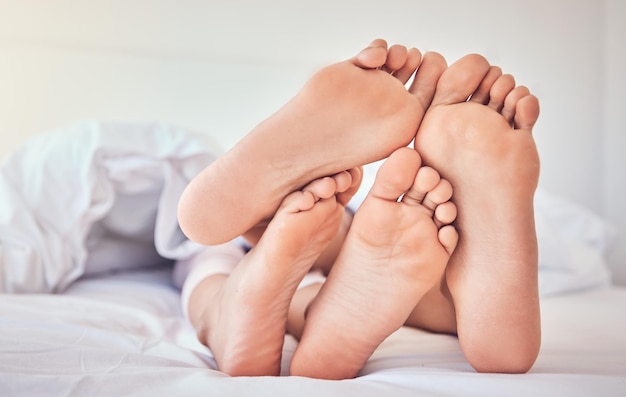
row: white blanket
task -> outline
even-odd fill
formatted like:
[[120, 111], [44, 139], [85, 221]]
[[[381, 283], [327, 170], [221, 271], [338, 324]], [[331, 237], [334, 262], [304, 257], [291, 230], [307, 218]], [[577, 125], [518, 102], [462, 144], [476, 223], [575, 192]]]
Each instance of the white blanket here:
[[176, 209], [179, 196], [189, 180], [219, 155], [219, 149], [204, 136], [169, 126], [107, 123], [88, 121], [68, 126], [33, 139], [11, 155], [2, 168], [0, 179], [0, 292], [61, 292], [82, 275], [115, 269], [155, 265], [168, 260], [187, 258], [201, 248], [187, 240], [177, 225]]

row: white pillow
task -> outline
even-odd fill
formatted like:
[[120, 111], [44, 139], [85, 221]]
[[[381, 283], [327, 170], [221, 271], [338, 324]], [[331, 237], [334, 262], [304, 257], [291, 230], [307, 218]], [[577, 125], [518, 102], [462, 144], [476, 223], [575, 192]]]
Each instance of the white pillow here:
[[616, 230], [604, 220], [585, 207], [549, 193], [542, 189], [538, 189], [535, 198], [535, 215], [537, 234], [539, 246], [539, 288], [542, 296], [553, 295], [558, 293], [573, 292], [593, 288], [605, 287], [611, 285], [611, 275], [606, 256], [608, 250], [615, 240]]

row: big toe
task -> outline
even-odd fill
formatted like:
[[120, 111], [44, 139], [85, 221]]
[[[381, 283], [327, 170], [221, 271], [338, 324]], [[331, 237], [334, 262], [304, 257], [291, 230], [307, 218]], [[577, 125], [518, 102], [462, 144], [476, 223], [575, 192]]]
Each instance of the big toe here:
[[439, 79], [435, 95], [433, 99], [433, 104], [437, 105], [442, 104], [451, 104], [465, 102], [473, 93], [477, 91], [490, 69], [490, 64], [483, 56], [476, 54], [469, 54], [458, 60], [445, 70]]
[[373, 185], [370, 191], [370, 195], [388, 201], [396, 201], [406, 192], [410, 189], [414, 182], [417, 172], [421, 165], [421, 157], [416, 151], [407, 147], [403, 147], [395, 151], [391, 155], [381, 166], [378, 171]]
[[444, 72], [447, 68], [447, 62], [443, 56], [435, 52], [427, 52], [423, 57], [408, 91], [416, 97], [421, 105], [422, 109], [426, 110], [430, 105], [437, 89], [438, 82]]
[[382, 39], [376, 39], [365, 48], [358, 53], [352, 60], [355, 65], [364, 69], [375, 69], [381, 67], [386, 63], [388, 55], [388, 45], [386, 41]]

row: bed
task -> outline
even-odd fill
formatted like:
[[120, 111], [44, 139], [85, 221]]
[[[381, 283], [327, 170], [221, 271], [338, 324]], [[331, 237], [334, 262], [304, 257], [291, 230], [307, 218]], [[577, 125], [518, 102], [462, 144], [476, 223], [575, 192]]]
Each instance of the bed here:
[[[283, 353], [283, 374], [279, 377], [229, 377], [218, 370], [209, 349], [200, 344], [181, 310], [177, 263], [198, 253], [203, 248], [185, 239], [174, 221], [175, 202], [183, 186], [196, 171], [219, 155], [220, 149], [204, 135], [171, 125], [108, 123], [92, 120], [64, 126], [36, 137], [16, 150], [3, 166], [0, 181], [0, 287], [4, 293], [0, 295], [0, 396], [106, 396], [205, 395], [393, 396], [626, 396], [626, 288], [612, 285], [605, 257], [616, 232], [590, 211], [540, 189], [536, 198], [536, 220], [540, 251], [540, 284], [543, 340], [539, 357], [528, 375], [477, 374], [465, 360], [455, 337], [406, 328], [396, 331], [375, 352], [357, 378], [343, 381], [327, 381], [288, 376], [285, 370], [298, 342], [286, 335]], [[371, 173], [366, 173], [365, 185], [371, 181]]]

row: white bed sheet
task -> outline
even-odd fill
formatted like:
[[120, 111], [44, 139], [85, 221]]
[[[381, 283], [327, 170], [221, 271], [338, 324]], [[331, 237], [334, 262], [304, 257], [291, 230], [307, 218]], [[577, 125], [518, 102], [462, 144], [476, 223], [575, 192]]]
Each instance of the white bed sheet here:
[[[464, 359], [456, 338], [404, 328], [395, 333], [375, 352], [358, 379], [335, 382], [292, 377], [230, 378], [217, 371], [209, 350], [200, 344], [181, 312], [179, 290], [171, 285], [172, 266], [140, 270], [136, 267], [183, 259], [198, 247], [182, 237], [172, 215], [178, 195], [188, 179], [215, 154], [185, 130], [158, 125], [107, 124], [88, 122], [68, 126], [28, 144], [3, 169], [0, 191], [0, 265], [3, 290], [28, 294], [0, 295], [0, 397], [15, 396], [295, 395], [359, 396], [402, 395], [509, 396], [626, 396], [626, 320], [622, 314], [626, 301], [626, 289], [609, 288], [609, 275], [604, 256], [613, 234], [604, 222], [589, 212], [543, 193], [536, 197], [536, 217], [540, 252], [539, 279], [542, 295], [544, 339], [541, 355], [531, 373], [524, 375], [476, 374]], [[96, 233], [102, 224], [122, 237], [110, 241], [140, 241], [148, 254], [137, 259], [136, 250], [126, 244], [113, 252], [106, 233]], [[109, 186], [105, 209], [93, 205], [94, 186]], [[282, 367], [286, 368], [297, 342], [287, 336]], [[67, 210], [69, 198], [84, 204]], [[135, 211], [139, 201], [150, 211]], [[34, 292], [65, 291], [61, 294], [34, 294]], [[76, 223], [68, 222], [68, 213], [75, 214]], [[67, 182], [80, 180], [85, 182], [74, 186]], [[105, 178], [91, 178], [94, 171]], [[125, 269], [117, 273], [107, 273], [112, 269]], [[104, 257], [94, 247], [103, 247]]]
[[[209, 350], [196, 341], [194, 332], [181, 314], [179, 291], [171, 285], [171, 267], [130, 271], [79, 280], [64, 293], [56, 295], [42, 294], [0, 295], [0, 395], [5, 396], [191, 396], [236, 395], [361, 396], [597, 396], [626, 396], [626, 289], [614, 287], [542, 299], [543, 344], [538, 360], [530, 373], [522, 375], [476, 374], [464, 359], [456, 338], [403, 328], [383, 343], [371, 358], [357, 379], [342, 381], [327, 381], [293, 377], [231, 378], [217, 371]], [[296, 345], [294, 338], [287, 337], [284, 349], [283, 368], [287, 364]]]

